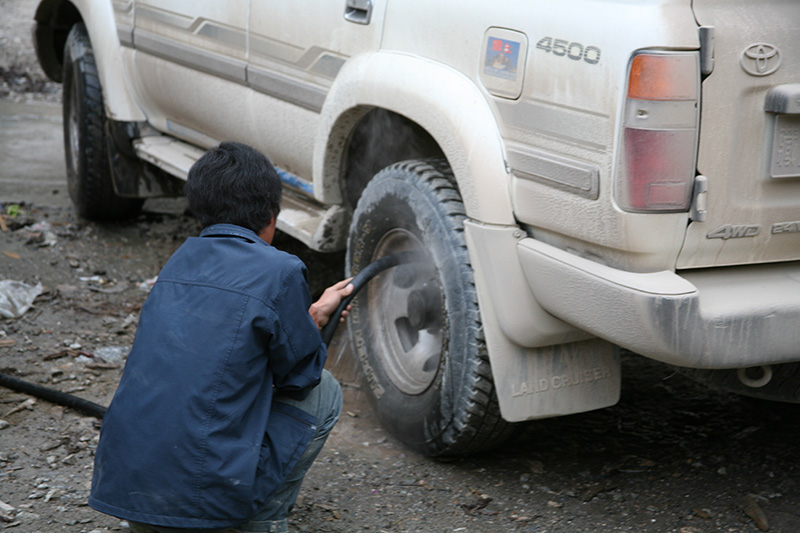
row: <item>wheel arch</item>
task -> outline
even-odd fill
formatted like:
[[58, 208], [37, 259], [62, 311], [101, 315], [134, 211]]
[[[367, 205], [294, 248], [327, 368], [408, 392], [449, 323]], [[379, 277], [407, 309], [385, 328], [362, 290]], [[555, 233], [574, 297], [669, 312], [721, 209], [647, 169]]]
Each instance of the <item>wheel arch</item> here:
[[376, 107], [365, 110], [361, 108], [356, 113], [360, 118], [355, 126], [347, 134], [347, 141], [343, 156], [343, 171], [340, 178], [345, 201], [351, 209], [355, 208], [357, 201], [364, 189], [374, 176], [383, 169], [391, 165], [402, 161], [445, 157], [438, 143], [421, 126], [402, 115], [381, 107]]
[[[366, 183], [347, 184], [348, 174], [353, 172], [360, 180], [365, 172], [355, 167], [365, 164], [363, 153], [354, 155], [353, 146], [371, 133], [379, 148], [392, 145], [383, 136], [397, 134], [396, 124], [407, 128], [403, 135], [412, 135], [414, 144], [399, 152], [408, 158], [443, 155], [452, 168], [469, 217], [483, 222], [499, 224], [514, 224], [503, 145], [495, 119], [484, 96], [469, 78], [450, 68], [426, 59], [392, 52], [374, 52], [351, 59], [340, 72], [326, 99], [314, 151], [314, 185], [320, 200], [326, 203], [353, 203]], [[376, 164], [367, 157], [367, 164]], [[380, 121], [376, 112], [384, 115]], [[389, 160], [387, 165], [400, 160]]]
[[35, 22], [33, 40], [39, 62], [47, 76], [57, 82], [62, 82], [62, 70], [64, 59], [64, 45], [70, 29], [77, 23], [84, 22], [92, 44], [98, 66], [107, 117], [120, 121], [144, 121], [146, 117], [134, 100], [123, 71], [123, 58], [112, 3], [87, 0], [42, 0], [38, 6], [34, 16]]

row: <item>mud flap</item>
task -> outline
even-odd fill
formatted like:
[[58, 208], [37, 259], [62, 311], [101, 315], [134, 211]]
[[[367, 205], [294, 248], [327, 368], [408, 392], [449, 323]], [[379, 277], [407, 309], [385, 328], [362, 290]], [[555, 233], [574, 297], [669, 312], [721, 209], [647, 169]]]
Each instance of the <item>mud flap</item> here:
[[486, 337], [496, 390], [503, 418], [513, 422], [578, 413], [610, 406], [618, 402], [620, 394], [621, 375], [618, 347], [599, 339], [539, 348], [524, 348], [508, 342], [497, 328], [487, 325], [490, 321], [482, 309]]
[[[516, 229], [484, 226], [468, 221], [464, 226], [476, 283], [481, 314], [493, 377], [502, 417], [512, 422], [572, 414], [610, 406], [618, 402], [620, 394], [621, 374], [618, 347], [606, 341], [590, 337], [553, 317], [538, 306], [527, 286], [516, 256]], [[507, 306], [502, 309], [495, 308], [497, 303]], [[540, 343], [548, 346], [531, 347]], [[516, 343], [510, 336], [516, 336]]]
[[112, 180], [115, 194], [120, 197], [140, 199], [156, 197], [177, 197], [183, 194], [184, 181], [171, 176], [162, 170], [138, 158], [130, 141], [138, 136], [138, 123], [121, 122], [108, 119], [106, 123], [106, 145]]

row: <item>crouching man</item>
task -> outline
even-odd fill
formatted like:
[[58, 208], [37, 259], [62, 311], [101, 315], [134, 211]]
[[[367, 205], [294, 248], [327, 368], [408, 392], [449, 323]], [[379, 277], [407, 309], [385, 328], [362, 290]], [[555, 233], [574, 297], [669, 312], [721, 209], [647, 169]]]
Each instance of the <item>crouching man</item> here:
[[312, 304], [305, 265], [298, 258], [271, 247], [281, 195], [281, 182], [270, 162], [256, 150], [238, 143], [223, 143], [200, 158], [189, 172], [186, 190], [189, 206], [203, 228], [199, 237], [190, 237], [166, 263], [141, 312], [139, 326], [118, 389], [104, 419], [95, 459], [90, 505], [97, 510], [129, 521], [135, 533], [190, 531], [287, 532], [287, 518], [304, 477], [341, 413], [342, 391], [334, 378], [323, 368], [327, 354], [319, 332], [339, 303], [353, 289], [348, 280], [337, 283]]

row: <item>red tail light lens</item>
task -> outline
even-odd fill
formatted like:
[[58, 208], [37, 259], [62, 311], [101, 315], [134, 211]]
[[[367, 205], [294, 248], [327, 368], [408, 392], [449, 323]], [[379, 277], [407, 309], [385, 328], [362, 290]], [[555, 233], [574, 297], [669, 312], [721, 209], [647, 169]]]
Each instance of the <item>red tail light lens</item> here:
[[666, 212], [687, 211], [690, 206], [692, 186], [695, 174], [699, 107], [699, 63], [697, 54], [688, 52], [638, 54], [631, 63], [620, 150], [616, 173], [615, 198], [619, 207], [627, 211], [646, 212]]
[[629, 209], [640, 210], [684, 210], [689, 207], [694, 171], [694, 161], [693, 156], [696, 135], [694, 131], [663, 131], [626, 128], [624, 135], [628, 182], [622, 199]]

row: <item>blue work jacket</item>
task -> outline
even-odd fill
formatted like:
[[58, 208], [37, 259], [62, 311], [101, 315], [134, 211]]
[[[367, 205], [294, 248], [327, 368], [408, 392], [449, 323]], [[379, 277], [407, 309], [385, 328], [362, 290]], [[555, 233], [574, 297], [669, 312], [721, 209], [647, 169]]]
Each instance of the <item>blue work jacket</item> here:
[[138, 329], [121, 381], [104, 419], [96, 455], [89, 504], [96, 510], [121, 518], [161, 526], [185, 528], [222, 528], [245, 522], [268, 502], [271, 493], [283, 482], [316, 431], [316, 419], [302, 410], [271, 400], [277, 391], [301, 397], [319, 382], [327, 354], [317, 328], [308, 311], [311, 302], [305, 265], [296, 257], [273, 248], [251, 231], [234, 225], [219, 224], [206, 228], [199, 237], [189, 238], [166, 263], [142, 309]]

